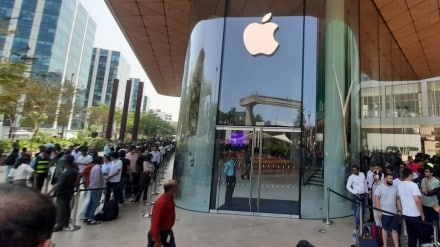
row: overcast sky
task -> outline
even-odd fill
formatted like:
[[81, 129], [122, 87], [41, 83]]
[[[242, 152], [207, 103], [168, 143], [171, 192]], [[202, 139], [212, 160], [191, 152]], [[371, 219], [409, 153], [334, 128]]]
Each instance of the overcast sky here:
[[94, 46], [97, 47], [112, 50], [121, 51], [122, 55], [126, 58], [131, 67], [131, 72], [130, 77], [138, 78], [145, 82], [144, 89], [145, 94], [150, 98], [150, 108], [155, 109], [160, 109], [165, 112], [172, 114], [174, 121], [177, 121], [179, 112], [180, 98], [176, 97], [170, 97], [157, 94], [156, 90], [155, 90], [139, 62], [134, 54], [115, 20], [105, 4], [104, 0], [79, 0], [87, 10], [97, 24], [97, 28]]

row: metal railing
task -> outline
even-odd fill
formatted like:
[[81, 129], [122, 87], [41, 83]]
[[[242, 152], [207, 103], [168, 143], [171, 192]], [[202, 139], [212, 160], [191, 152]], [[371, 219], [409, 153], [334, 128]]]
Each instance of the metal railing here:
[[[339, 196], [340, 197], [350, 201], [353, 203], [359, 204], [359, 236], [363, 236], [363, 210], [363, 202], [361, 201], [354, 200], [343, 195], [327, 187], [326, 210], [326, 217], [327, 218], [323, 219], [323, 223], [327, 225], [332, 225], [333, 223], [334, 222], [330, 220], [330, 199], [331, 193], [332, 193]], [[431, 243], [433, 246], [440, 247], [440, 243], [438, 239], [438, 222], [424, 222], [416, 221], [419, 223], [423, 223], [423, 224], [431, 226], [433, 229], [433, 243]], [[368, 208], [382, 212], [387, 214], [400, 217], [401, 215], [397, 214], [387, 211], [366, 205], [365, 207]]]

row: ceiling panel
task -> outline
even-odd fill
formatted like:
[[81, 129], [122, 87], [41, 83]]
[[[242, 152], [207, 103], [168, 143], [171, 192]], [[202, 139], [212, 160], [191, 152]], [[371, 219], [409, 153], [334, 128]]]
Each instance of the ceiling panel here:
[[[107, 4], [115, 17], [152, 83], [159, 94], [174, 96], [180, 96], [180, 91], [184, 65], [185, 54], [189, 38], [190, 29], [198, 20], [223, 15], [225, 0], [192, 0], [193, 6], [190, 0], [106, 0]], [[365, 14], [370, 18], [361, 18], [360, 23], [362, 64], [372, 66], [368, 72], [374, 77], [380, 76], [378, 72], [379, 60], [386, 61], [388, 70], [395, 68], [405, 71], [404, 66], [396, 63], [395, 52], [400, 49], [403, 53], [402, 61], [407, 60], [418, 79], [440, 76], [440, 67], [439, 63], [440, 51], [435, 45], [440, 38], [440, 0], [371, 0], [380, 13], [387, 24], [389, 31], [397, 43], [399, 47], [392, 52], [384, 53], [377, 50], [380, 46], [377, 28], [379, 20], [373, 17], [375, 13]], [[252, 1], [251, 5], [248, 0], [235, 0], [231, 2], [230, 16], [260, 16], [262, 12], [270, 9], [276, 15], [302, 14], [302, 0], [295, 4], [289, 0], [280, 0]], [[382, 68], [381, 75], [390, 76], [396, 75], [395, 71], [386, 71]], [[308, 1], [311, 3], [322, 4], [322, 1]], [[312, 10], [307, 13], [314, 14]]]

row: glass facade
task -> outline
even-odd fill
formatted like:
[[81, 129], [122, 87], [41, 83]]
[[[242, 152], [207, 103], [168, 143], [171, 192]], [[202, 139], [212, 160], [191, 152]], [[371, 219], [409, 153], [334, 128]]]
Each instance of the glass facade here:
[[[309, 1], [254, 1], [247, 3], [228, 1], [210, 8], [201, 1], [192, 1], [191, 14], [194, 23], [187, 53], [182, 90], [174, 175], [183, 185], [176, 202], [181, 207], [198, 211], [225, 212], [253, 215], [276, 215], [285, 217], [322, 218], [325, 214], [326, 188], [348, 195], [345, 186], [352, 165], [367, 166], [365, 156], [383, 157], [383, 153], [394, 149], [395, 161], [415, 152], [430, 150], [436, 152], [430, 137], [425, 140], [422, 136], [437, 132], [439, 111], [438, 101], [440, 85], [437, 79], [417, 81], [415, 74], [372, 1], [335, 0], [325, 2], [313, 0]], [[330, 217], [339, 217], [352, 214], [351, 202], [332, 193], [330, 197]], [[244, 45], [246, 29], [251, 26], [260, 28], [266, 24], [277, 25], [275, 29], [259, 36], [255, 44]], [[271, 55], [257, 54], [250, 47], [268, 43], [272, 32], [279, 45]], [[235, 172], [228, 171], [231, 157], [234, 161]], [[271, 12], [271, 19], [264, 15]]]
[[[0, 52], [2, 60], [6, 60], [26, 63], [30, 67], [29, 76], [34, 79], [56, 84], [73, 83], [80, 91], [72, 102], [81, 108], [85, 95], [84, 91], [90, 66], [90, 61], [96, 30], [96, 25], [79, 1], [43, 0], [34, 1], [26, 0], [1, 0], [0, 5], [0, 19], [3, 27], [14, 32], [0, 35]], [[69, 120], [69, 130], [73, 125], [78, 126], [75, 122], [72, 115]]]
[[126, 80], [129, 78], [130, 68], [128, 63], [119, 51], [114, 51], [98, 48], [94, 48], [92, 54], [88, 79], [88, 83], [85, 91], [86, 97], [84, 105], [88, 107], [95, 106], [100, 103], [104, 103], [110, 106], [111, 97], [113, 89], [113, 84], [115, 79], [119, 79], [118, 96], [116, 107], [122, 108], [125, 95], [125, 90]]
[[[295, 217], [315, 218], [323, 216], [323, 186], [329, 186], [344, 193], [346, 173], [345, 168], [354, 162], [360, 141], [359, 121], [350, 121], [351, 114], [359, 115], [359, 88], [358, 15], [351, 14], [344, 17], [344, 13], [359, 13], [359, 5], [340, 1], [338, 7], [327, 8], [319, 1], [292, 1], [286, 4], [282, 1], [275, 1], [271, 4], [260, 0], [256, 6], [247, 5], [239, 6], [232, 0], [224, 6], [228, 11], [224, 14], [217, 8], [214, 13], [202, 13], [208, 16], [224, 16], [198, 22], [193, 29], [187, 54], [182, 91], [175, 168], [175, 177], [182, 182], [182, 190], [177, 202], [181, 207], [202, 211], [232, 211], [254, 215], [274, 214]], [[279, 26], [273, 36], [280, 45], [272, 56], [250, 55], [243, 41], [243, 32], [252, 23], [261, 23], [264, 13], [272, 12], [272, 22]], [[232, 204], [230, 204], [231, 188], [223, 172], [229, 156], [235, 157], [237, 179], [232, 189]], [[350, 204], [336, 199], [333, 216], [350, 215]], [[328, 131], [332, 144], [327, 143], [324, 137]], [[331, 180], [325, 181], [324, 171], [332, 176]], [[341, 96], [346, 100], [342, 106], [339, 100]], [[345, 52], [328, 52], [339, 49]], [[329, 16], [335, 20], [329, 23]], [[193, 16], [201, 16], [196, 11]], [[351, 24], [356, 30], [349, 29]]]

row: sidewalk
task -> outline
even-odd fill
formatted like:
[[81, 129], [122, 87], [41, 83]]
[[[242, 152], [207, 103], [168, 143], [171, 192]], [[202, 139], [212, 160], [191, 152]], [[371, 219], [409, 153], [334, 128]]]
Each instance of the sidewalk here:
[[[329, 226], [324, 225], [320, 220], [308, 220], [244, 216], [202, 213], [176, 208], [176, 221], [174, 229], [177, 245], [182, 247], [198, 246], [205, 247], [216, 247], [235, 246], [245, 247], [268, 246], [295, 246], [299, 240], [306, 239], [310, 241], [316, 246], [351, 246], [352, 242], [353, 217], [334, 219], [334, 224]], [[119, 219], [108, 222], [103, 222], [99, 225], [85, 225], [78, 219], [76, 223], [81, 229], [74, 231], [55, 232], [52, 236], [53, 242], [59, 247], [108, 246], [116, 246], [133, 247], [146, 246], [147, 240], [146, 236], [150, 223], [150, 218], [144, 218], [143, 214], [150, 208], [141, 204], [137, 205], [128, 202], [120, 208]], [[165, 171], [165, 179], [170, 178], [172, 173], [172, 165]], [[0, 179], [5, 175], [0, 169]], [[158, 186], [158, 191], [162, 193], [162, 188]], [[82, 208], [81, 200], [78, 211]]]

